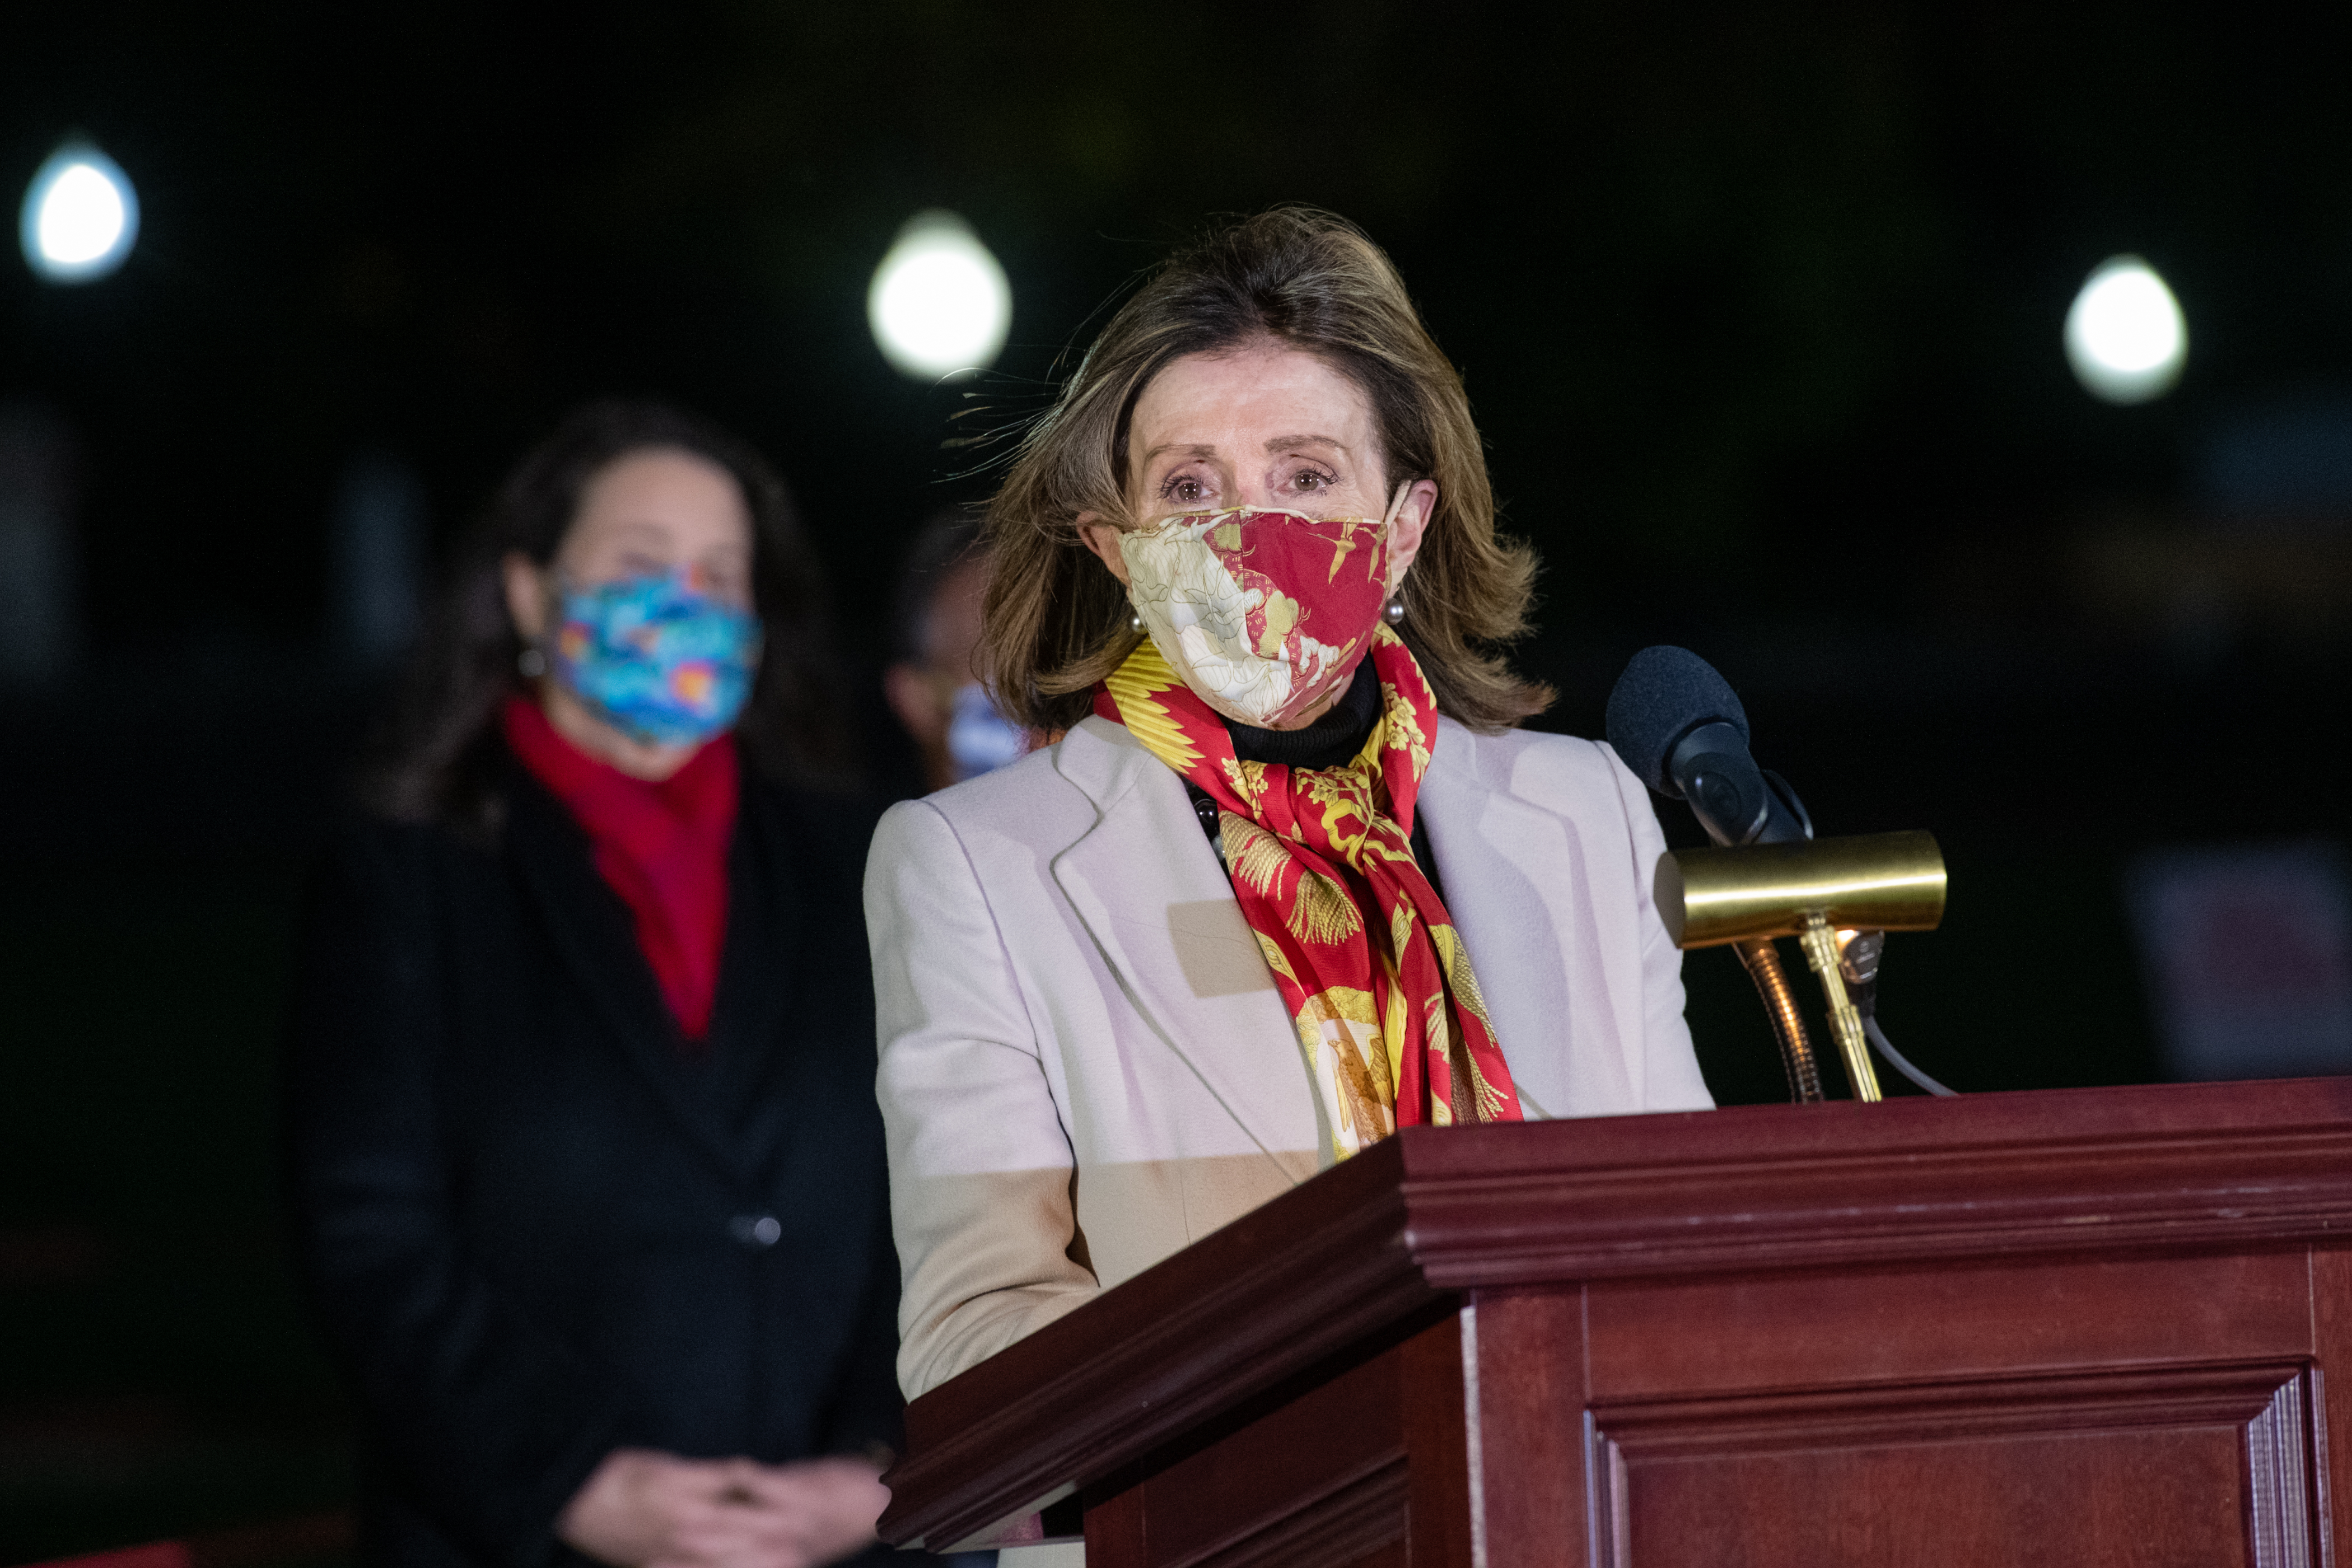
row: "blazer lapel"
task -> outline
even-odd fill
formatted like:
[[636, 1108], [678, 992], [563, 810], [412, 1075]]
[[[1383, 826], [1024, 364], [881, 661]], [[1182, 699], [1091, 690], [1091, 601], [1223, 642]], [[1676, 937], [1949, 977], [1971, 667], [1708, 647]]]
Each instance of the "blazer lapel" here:
[[1595, 864], [1574, 820], [1539, 808], [1510, 793], [1507, 780], [1483, 777], [1476, 737], [1451, 721], [1443, 721], [1419, 799], [1450, 911], [1467, 948], [1507, 1061], [1530, 1113], [1557, 1118], [1598, 1091], [1617, 1091], [1596, 1103], [1629, 1103], [1639, 1084], [1595, 1082], [1595, 1075], [1623, 1079], [1629, 1043], [1641, 1040], [1641, 997], [1612, 993], [1612, 973], [1639, 973], [1638, 953], [1628, 969], [1612, 949], [1636, 937], [1600, 917], [1595, 888], [1622, 868]]
[[[1268, 1094], [1296, 1094], [1308, 1107], [1312, 1101], [1286, 1010], [1268, 974], [1265, 990], [1237, 994], [1201, 981], [1203, 967], [1264, 973], [1264, 959], [1243, 920], [1216, 851], [1209, 845], [1180, 779], [1117, 724], [1088, 717], [1063, 741], [1055, 758], [1061, 773], [1093, 799], [1101, 814], [1093, 828], [1052, 861], [1053, 874], [1151, 1032], [1192, 1068], [1258, 1147], [1272, 1157], [1298, 1144], [1268, 1113]], [[1180, 941], [1195, 948], [1234, 946], [1234, 953], [1213, 952], [1188, 975]]]
[[679, 1049], [677, 1030], [636, 942], [626, 908], [595, 872], [583, 835], [551, 797], [518, 768], [508, 795], [511, 804], [507, 828], [510, 851], [543, 923], [572, 978], [603, 1018], [617, 1047], [679, 1125], [729, 1173], [740, 1174], [734, 1142], [718, 1113], [719, 1095], [694, 1093], [679, 1069], [717, 1064], [682, 1064], [665, 1056]]

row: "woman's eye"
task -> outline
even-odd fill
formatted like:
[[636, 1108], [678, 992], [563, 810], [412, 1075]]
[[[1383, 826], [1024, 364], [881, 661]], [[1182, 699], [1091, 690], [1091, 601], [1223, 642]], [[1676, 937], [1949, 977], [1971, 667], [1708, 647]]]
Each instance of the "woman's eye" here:
[[1171, 479], [1163, 488], [1162, 493], [1164, 498], [1188, 504], [1200, 500], [1207, 493], [1197, 479], [1188, 476], [1180, 476]]
[[1311, 492], [1328, 488], [1331, 481], [1330, 477], [1313, 470], [1305, 470], [1295, 476], [1294, 482], [1298, 489]]

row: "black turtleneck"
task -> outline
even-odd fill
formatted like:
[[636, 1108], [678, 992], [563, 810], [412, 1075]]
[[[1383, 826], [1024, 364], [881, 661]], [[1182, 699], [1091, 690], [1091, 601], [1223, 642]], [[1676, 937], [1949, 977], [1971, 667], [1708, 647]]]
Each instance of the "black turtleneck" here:
[[[1348, 689], [1332, 707], [1307, 727], [1286, 731], [1254, 727], [1227, 719], [1223, 721], [1239, 760], [1298, 768], [1319, 769], [1342, 766], [1358, 755], [1381, 715], [1381, 684], [1368, 657], [1360, 662]], [[1206, 836], [1223, 858], [1218, 806], [1206, 792], [1186, 780], [1186, 787]], [[1415, 861], [1442, 900], [1444, 895], [1429, 845], [1423, 816], [1417, 810], [1410, 837]]]
[[1238, 759], [1305, 769], [1321, 769], [1345, 765], [1360, 752], [1380, 716], [1381, 689], [1369, 657], [1359, 663], [1351, 682], [1337, 702], [1315, 721], [1300, 729], [1287, 731], [1259, 728], [1227, 720], [1223, 721]]

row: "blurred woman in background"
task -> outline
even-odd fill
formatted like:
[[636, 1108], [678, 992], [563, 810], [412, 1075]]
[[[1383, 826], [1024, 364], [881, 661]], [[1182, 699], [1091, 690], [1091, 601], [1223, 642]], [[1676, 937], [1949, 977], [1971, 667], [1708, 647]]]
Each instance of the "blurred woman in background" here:
[[568, 1548], [602, 1562], [769, 1568], [834, 1562], [869, 1549], [902, 1412], [891, 1374], [897, 1279], [888, 1233], [858, 879], [872, 815], [822, 782], [840, 763], [822, 664], [818, 582], [774, 474], [750, 447], [691, 416], [659, 405], [608, 404], [579, 413], [516, 469], [440, 609], [355, 826], [340, 842], [315, 897], [302, 967], [291, 1085], [293, 1168], [307, 1274], [366, 1417], [365, 1555], [381, 1563], [532, 1563]]

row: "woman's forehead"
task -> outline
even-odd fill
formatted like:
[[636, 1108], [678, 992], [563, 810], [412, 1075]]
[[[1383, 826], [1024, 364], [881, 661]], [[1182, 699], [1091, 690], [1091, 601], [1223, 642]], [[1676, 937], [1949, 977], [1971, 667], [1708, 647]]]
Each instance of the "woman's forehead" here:
[[637, 542], [749, 547], [751, 520], [740, 485], [727, 468], [693, 454], [659, 448], [624, 456], [599, 471], [583, 489], [566, 544]]
[[1212, 447], [1225, 457], [1247, 455], [1228, 449], [1323, 444], [1351, 451], [1365, 445], [1370, 427], [1370, 409], [1360, 387], [1324, 359], [1286, 345], [1260, 344], [1244, 350], [1182, 356], [1158, 373], [1139, 398], [1133, 421], [1135, 443], [1146, 462], [1173, 450], [1190, 455], [1194, 447]]

